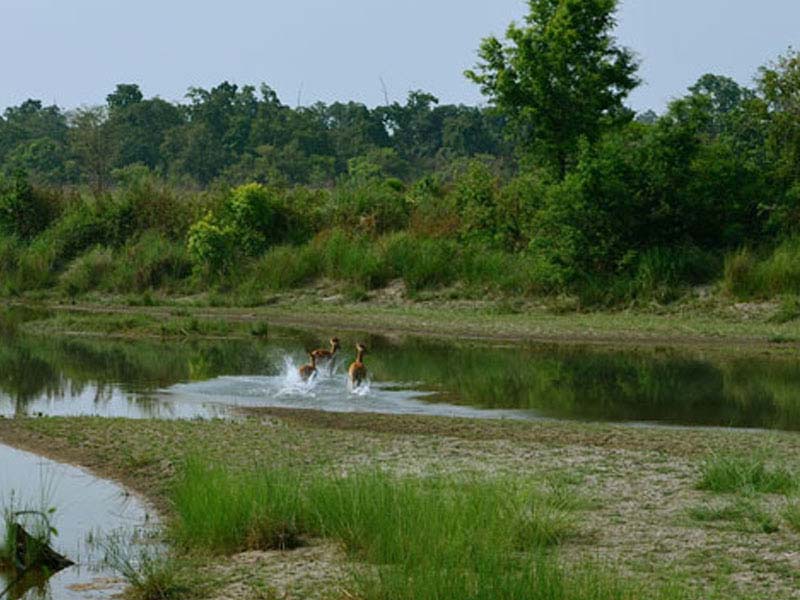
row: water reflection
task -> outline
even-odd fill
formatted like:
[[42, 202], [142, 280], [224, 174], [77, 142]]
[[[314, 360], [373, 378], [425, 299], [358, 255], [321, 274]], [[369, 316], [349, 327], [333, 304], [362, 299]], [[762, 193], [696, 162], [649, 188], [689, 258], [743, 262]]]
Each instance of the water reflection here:
[[[180, 418], [228, 415], [226, 405], [287, 406], [347, 411], [403, 412], [484, 417], [546, 417], [605, 421], [640, 422], [800, 430], [800, 362], [789, 358], [741, 357], [654, 350], [618, 351], [556, 346], [499, 347], [357, 335], [341, 336], [343, 349], [338, 376], [322, 378], [311, 394], [294, 393], [287, 377], [286, 357], [300, 364], [306, 350], [324, 344], [331, 332], [299, 332], [274, 328], [270, 341], [247, 340], [194, 343], [31, 338], [18, 335], [0, 335], [0, 414], [8, 416], [24, 414], [95, 414], [107, 416]], [[341, 368], [351, 360], [354, 342], [365, 339], [371, 351], [366, 360], [373, 380], [369, 393], [357, 397], [347, 393]]]

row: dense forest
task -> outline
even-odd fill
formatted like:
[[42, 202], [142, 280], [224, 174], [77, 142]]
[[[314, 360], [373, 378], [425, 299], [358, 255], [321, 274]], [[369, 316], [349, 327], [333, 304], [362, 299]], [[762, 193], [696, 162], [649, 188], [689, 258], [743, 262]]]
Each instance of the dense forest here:
[[624, 102], [639, 83], [636, 56], [614, 39], [616, 0], [531, 0], [524, 21], [510, 26], [504, 39], [488, 38], [479, 46], [477, 67], [465, 73], [486, 94], [487, 108], [441, 104], [433, 94], [413, 90], [405, 101], [371, 108], [355, 102], [287, 107], [267, 85], [242, 87], [226, 82], [210, 89], [190, 88], [183, 104], [143, 96], [137, 84], [120, 84], [107, 96], [106, 105], [67, 110], [32, 99], [5, 110], [0, 121], [0, 293], [11, 295], [51, 290], [74, 297], [90, 291], [192, 293], [216, 289], [244, 302], [259, 302], [266, 292], [301, 287], [323, 278], [339, 284], [355, 300], [395, 279], [404, 279], [409, 295], [434, 289], [455, 297], [571, 295], [581, 307], [673, 300], [695, 285], [722, 281], [721, 290], [737, 298], [788, 296], [800, 293], [800, 55], [792, 49], [760, 69], [749, 88], [723, 75], [705, 74], [661, 114], [635, 114]]

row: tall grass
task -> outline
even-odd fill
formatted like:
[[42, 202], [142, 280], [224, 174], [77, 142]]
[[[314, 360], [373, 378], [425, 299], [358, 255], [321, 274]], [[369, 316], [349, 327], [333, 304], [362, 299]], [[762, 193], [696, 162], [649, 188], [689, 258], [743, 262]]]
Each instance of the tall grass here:
[[[321, 536], [340, 541], [350, 556], [369, 567], [356, 569], [352, 585], [357, 596], [367, 599], [409, 598], [439, 600], [479, 598], [620, 600], [644, 597], [643, 591], [589, 564], [572, 570], [561, 566], [550, 548], [575, 533], [574, 496], [561, 490], [546, 490], [533, 482], [505, 477], [484, 478], [443, 475], [410, 478], [393, 476], [377, 470], [354, 473], [344, 477], [293, 470], [256, 469], [238, 472], [190, 458], [174, 491], [175, 513], [172, 536], [184, 546], [225, 554], [249, 548], [291, 547], [307, 536]], [[679, 597], [671, 592], [662, 597]]]
[[698, 484], [699, 489], [722, 493], [764, 493], [787, 494], [797, 489], [800, 482], [796, 474], [783, 466], [769, 466], [764, 458], [759, 456], [741, 456], [730, 454], [715, 454], [705, 460], [702, 466], [701, 478]]
[[741, 299], [763, 298], [786, 294], [800, 295], [800, 237], [795, 237], [785, 241], [773, 250], [771, 254], [761, 258], [748, 249], [742, 249], [725, 258], [724, 281], [726, 290], [734, 296]]

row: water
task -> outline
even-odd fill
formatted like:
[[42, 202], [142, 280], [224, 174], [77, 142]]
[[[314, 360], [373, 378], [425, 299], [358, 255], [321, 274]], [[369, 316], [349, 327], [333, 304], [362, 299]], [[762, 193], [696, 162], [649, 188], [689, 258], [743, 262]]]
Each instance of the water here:
[[[102, 542], [110, 536], [127, 541], [147, 539], [152, 522], [150, 514], [144, 503], [113, 483], [99, 479], [77, 468], [47, 460], [0, 444], [0, 501], [4, 509], [11, 504], [12, 491], [14, 507], [57, 508], [52, 517], [59, 534], [52, 541], [53, 548], [77, 563], [47, 579], [34, 578], [16, 586], [12, 598], [65, 600], [112, 597], [124, 590], [125, 584], [104, 561], [106, 553]], [[13, 581], [11, 573], [0, 571], [0, 593]], [[24, 524], [30, 530], [34, 530], [35, 524], [29, 521]], [[0, 523], [0, 535], [5, 534]]]
[[[800, 360], [656, 350], [623, 351], [555, 345], [499, 346], [361, 335], [341, 335], [343, 349], [333, 374], [322, 371], [309, 385], [298, 380], [296, 366], [305, 362], [307, 349], [326, 346], [325, 339], [338, 332], [302, 332], [272, 328], [270, 341], [168, 342], [30, 338], [18, 335], [0, 336], [0, 415], [80, 415], [169, 418], [224, 417], [236, 414], [234, 407], [266, 406], [492, 418], [545, 418], [686, 425], [800, 430]], [[355, 341], [365, 341], [370, 350], [365, 359], [371, 381], [355, 393], [346, 386], [346, 366], [353, 358]]]

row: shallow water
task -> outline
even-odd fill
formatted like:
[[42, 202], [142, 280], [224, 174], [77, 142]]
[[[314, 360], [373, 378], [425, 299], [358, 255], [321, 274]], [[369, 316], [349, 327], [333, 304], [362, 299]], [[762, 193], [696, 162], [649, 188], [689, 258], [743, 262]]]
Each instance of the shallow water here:
[[[267, 341], [170, 342], [27, 338], [16, 334], [0, 338], [0, 415], [85, 415], [170, 418], [223, 417], [236, 414], [232, 407], [271, 406], [328, 410], [447, 415], [484, 418], [545, 418], [686, 425], [800, 430], [800, 361], [791, 358], [747, 357], [660, 350], [619, 351], [604, 349], [539, 345], [509, 347], [363, 335], [342, 336], [343, 351], [332, 375], [323, 370], [311, 384], [300, 383], [295, 367], [305, 361], [305, 349], [323, 346], [327, 332], [312, 333], [271, 328], [272, 337]], [[352, 360], [355, 341], [365, 341], [370, 349], [365, 361], [371, 376], [370, 385], [354, 393], [346, 387], [345, 365]]]
[[[56, 574], [48, 580], [31, 581], [32, 587], [26, 590], [17, 588], [11, 598], [67, 600], [93, 598], [109, 598], [123, 590], [125, 585], [108, 565], [104, 565], [105, 551], [103, 541], [109, 536], [128, 541], [145, 539], [152, 523], [151, 515], [144, 503], [114, 483], [99, 479], [77, 468], [47, 460], [0, 444], [0, 501], [4, 509], [12, 504], [18, 508], [56, 508], [52, 518], [58, 533], [51, 543], [56, 550], [74, 561], [76, 565]], [[11, 574], [0, 571], [0, 593], [11, 583]], [[28, 521], [23, 525], [34, 531], [35, 523]], [[4, 534], [1, 522], [0, 535]]]

